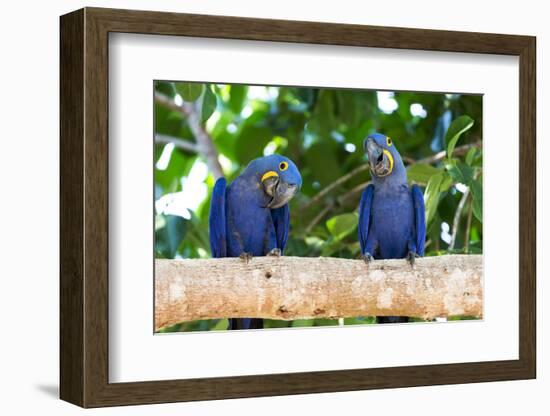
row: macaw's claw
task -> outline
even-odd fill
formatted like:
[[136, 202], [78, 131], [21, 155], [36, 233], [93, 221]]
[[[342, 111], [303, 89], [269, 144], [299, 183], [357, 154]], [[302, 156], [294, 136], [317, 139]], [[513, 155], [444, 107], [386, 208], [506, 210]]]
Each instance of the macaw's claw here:
[[280, 257], [282, 254], [282, 253], [281, 249], [277, 248], [273, 248], [267, 255], [268, 256]]
[[252, 253], [248, 252], [244, 252], [239, 255], [239, 258], [247, 263], [253, 258], [253, 257]]
[[415, 265], [415, 259], [419, 257], [419, 255], [415, 252], [410, 250], [407, 256], [407, 260], [411, 265], [411, 267], [414, 267]]
[[362, 257], [363, 261], [367, 264], [369, 264], [374, 260], [373, 256], [369, 253], [368, 252], [362, 255]]

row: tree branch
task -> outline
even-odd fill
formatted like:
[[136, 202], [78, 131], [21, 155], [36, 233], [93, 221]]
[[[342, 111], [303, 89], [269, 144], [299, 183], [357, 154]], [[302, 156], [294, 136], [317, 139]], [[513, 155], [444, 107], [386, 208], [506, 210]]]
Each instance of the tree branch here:
[[223, 170], [218, 159], [218, 153], [214, 146], [212, 139], [203, 127], [200, 119], [200, 115], [193, 104], [183, 101], [180, 106], [169, 97], [155, 90], [155, 101], [164, 106], [183, 115], [187, 121], [188, 125], [196, 140], [198, 151], [205, 160], [210, 171], [216, 179], [223, 177]]
[[323, 218], [328, 212], [332, 210], [333, 207], [332, 204], [327, 204], [311, 221], [307, 226], [305, 229], [304, 234], [309, 234], [312, 230]]
[[174, 144], [174, 146], [186, 151], [196, 153], [198, 152], [198, 148], [196, 144], [182, 139], [166, 135], [158, 134], [158, 132], [155, 136], [155, 143], [166, 144], [170, 143]]
[[369, 165], [366, 163], [359, 166], [345, 175], [341, 176], [340, 178], [330, 184], [322, 190], [304, 205], [302, 209], [306, 209], [316, 204], [326, 195], [334, 189], [346, 182], [356, 175], [365, 171], [369, 169]]
[[[444, 150], [435, 154], [422, 159], [416, 160], [412, 159], [408, 159], [409, 164], [431, 164], [436, 163], [446, 158], [446, 151]], [[453, 152], [453, 156], [460, 156], [464, 155], [473, 147], [481, 147], [481, 141], [477, 141], [477, 142], [466, 144], [455, 148]]]
[[482, 317], [482, 255], [448, 255], [418, 259], [413, 269], [406, 260], [379, 260], [367, 265], [363, 261], [335, 258], [279, 257], [255, 257], [249, 263], [237, 258], [173, 260], [155, 260], [155, 329], [184, 321], [233, 317], [252, 317], [288, 320], [312, 318], [336, 318], [362, 316], [414, 316], [428, 319], [436, 317], [464, 315]]
[[467, 216], [467, 220], [465, 233], [464, 252], [468, 253], [469, 249], [470, 237], [470, 233], [472, 221], [473, 207], [473, 198], [470, 198], [470, 202]]
[[457, 207], [453, 220], [452, 232], [451, 236], [451, 240], [449, 244], [449, 250], [453, 250], [455, 245], [459, 227], [460, 222], [460, 218], [466, 202], [468, 198], [471, 190], [467, 187], [461, 198]]

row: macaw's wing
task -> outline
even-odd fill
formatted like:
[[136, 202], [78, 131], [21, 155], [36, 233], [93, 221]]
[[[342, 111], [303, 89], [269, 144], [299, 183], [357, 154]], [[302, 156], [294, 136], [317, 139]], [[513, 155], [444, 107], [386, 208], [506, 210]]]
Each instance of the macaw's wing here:
[[225, 178], [219, 178], [216, 182], [212, 193], [209, 222], [210, 234], [210, 242], [212, 257], [216, 258], [227, 257], [226, 221], [226, 182]]
[[360, 202], [359, 211], [359, 216], [358, 233], [361, 250], [362, 254], [365, 254], [367, 243], [369, 228], [372, 203], [374, 192], [374, 185], [370, 184], [363, 192]]
[[288, 204], [286, 204], [279, 208], [271, 209], [271, 214], [276, 233], [277, 247], [283, 252], [285, 248], [288, 236], [290, 219], [290, 216]]
[[416, 185], [412, 185], [412, 193], [414, 209], [415, 219], [416, 243], [416, 253], [420, 256], [424, 255], [426, 232], [425, 212], [425, 208], [423, 194], [419, 187]]

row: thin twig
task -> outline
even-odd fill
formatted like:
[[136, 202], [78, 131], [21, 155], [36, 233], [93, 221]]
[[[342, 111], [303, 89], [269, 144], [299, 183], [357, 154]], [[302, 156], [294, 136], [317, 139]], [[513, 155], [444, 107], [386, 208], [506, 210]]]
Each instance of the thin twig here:
[[324, 209], [319, 212], [308, 225], [305, 230], [304, 232], [306, 235], [310, 233], [315, 226], [319, 223], [328, 212], [332, 210], [333, 205], [332, 204], [328, 204], [328, 205], [324, 207]]
[[368, 170], [369, 166], [368, 164], [362, 164], [347, 174], [342, 176], [338, 179], [330, 184], [322, 190], [303, 206], [302, 209], [306, 209], [316, 204], [326, 195], [330, 192], [356, 175], [365, 171]]
[[186, 105], [185, 101], [181, 106], [176, 103], [172, 98], [156, 91], [155, 90], [154, 100], [159, 104], [167, 108], [182, 114], [187, 118], [191, 110], [190, 105]]
[[180, 106], [167, 96], [155, 91], [155, 101], [160, 104], [181, 114], [186, 118], [189, 127], [196, 139], [198, 151], [205, 160], [209, 168], [215, 179], [223, 177], [223, 170], [218, 159], [218, 153], [210, 136], [203, 127], [200, 118], [200, 113], [193, 104], [183, 101]]
[[339, 204], [341, 204], [345, 203], [347, 199], [353, 196], [358, 193], [362, 192], [371, 182], [372, 181], [366, 181], [356, 186], [344, 194], [339, 197], [338, 200]]
[[[431, 164], [436, 163], [446, 158], [446, 151], [444, 150], [433, 155], [417, 160], [409, 164]], [[481, 147], [481, 141], [477, 141], [477, 142], [466, 144], [455, 148], [453, 152], [453, 156], [461, 156], [465, 154], [473, 147]], [[410, 161], [413, 159], [406, 158]]]
[[178, 138], [171, 136], [156, 133], [155, 136], [155, 143], [166, 144], [170, 143], [174, 144], [174, 146], [186, 151], [197, 153], [198, 151], [198, 146], [194, 143]]
[[453, 250], [455, 245], [460, 221], [461, 214], [467, 199], [468, 199], [471, 190], [467, 187], [461, 198], [454, 215], [452, 232], [451, 236], [451, 240], [449, 246], [449, 250]]
[[470, 198], [470, 202], [467, 219], [465, 235], [464, 252], [468, 253], [469, 249], [470, 235], [471, 226], [472, 222], [473, 206], [473, 198]]

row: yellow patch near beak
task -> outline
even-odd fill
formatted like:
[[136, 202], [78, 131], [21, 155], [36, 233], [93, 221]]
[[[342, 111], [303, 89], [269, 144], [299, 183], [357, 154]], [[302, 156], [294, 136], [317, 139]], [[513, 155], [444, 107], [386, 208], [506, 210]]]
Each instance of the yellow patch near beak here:
[[387, 149], [383, 149], [383, 153], [387, 156], [390, 163], [390, 170], [388, 174], [390, 174], [393, 170], [394, 160], [391, 154]]
[[267, 179], [271, 177], [278, 177], [279, 175], [274, 171], [268, 171], [262, 176], [261, 180], [262, 182]]

